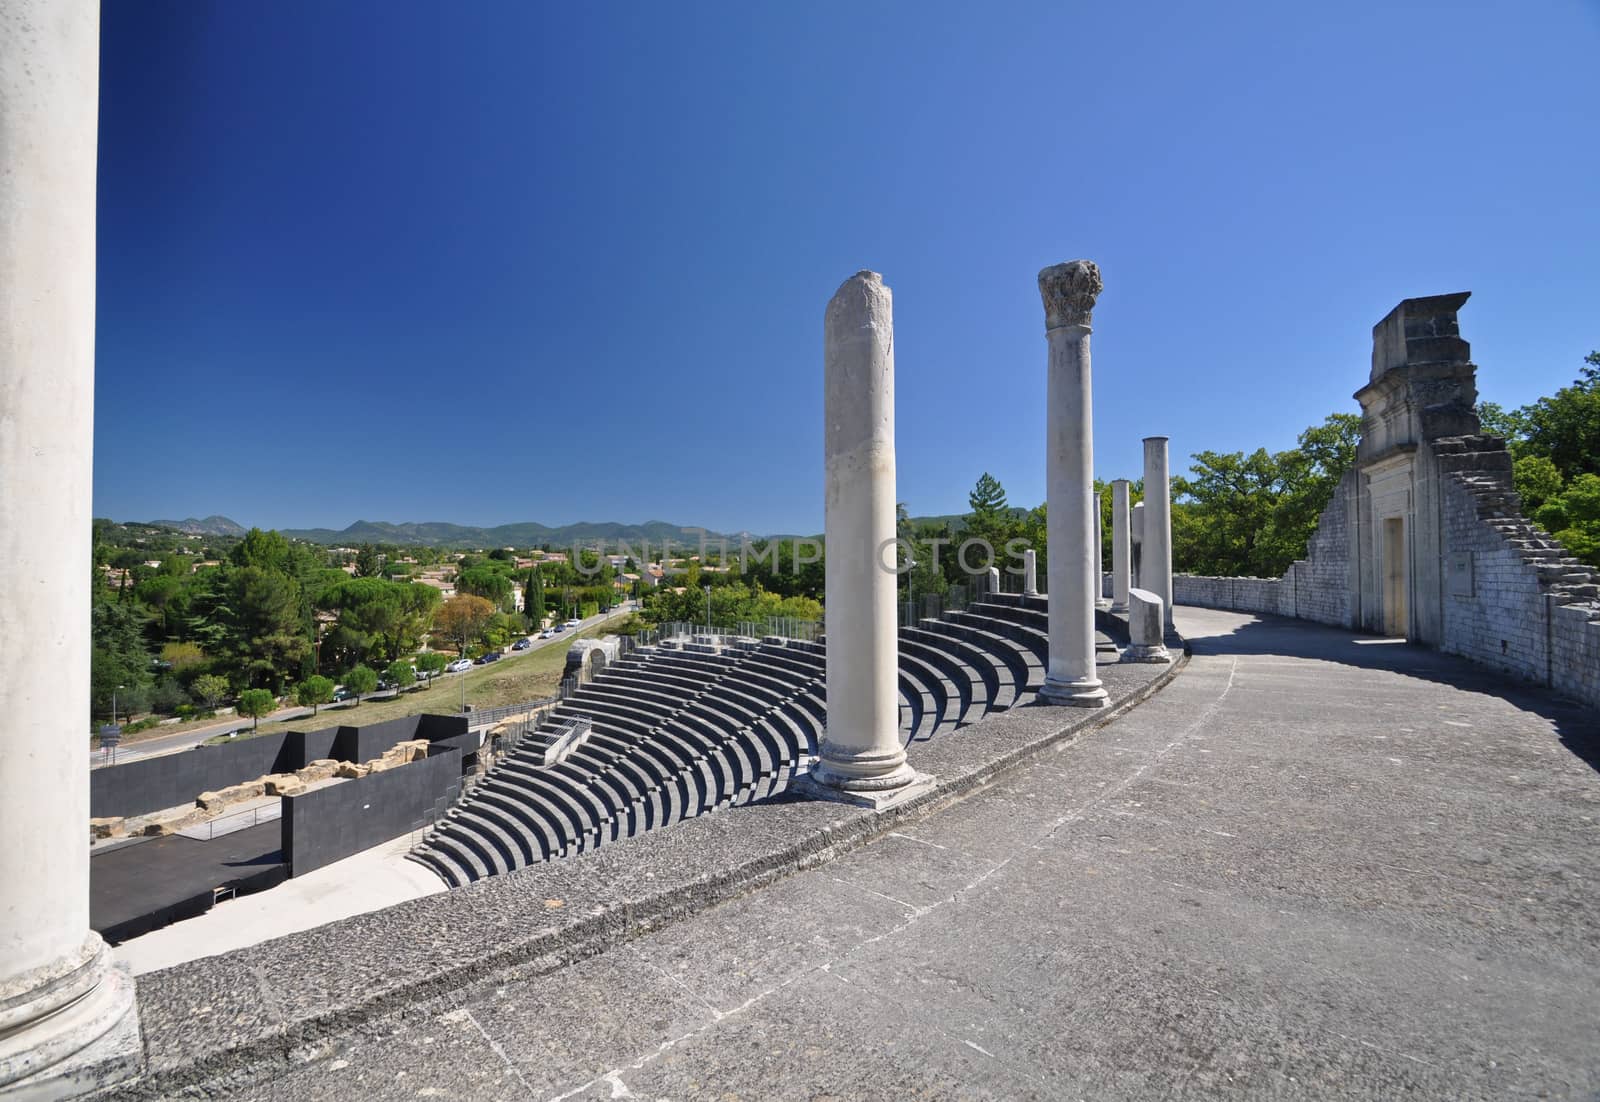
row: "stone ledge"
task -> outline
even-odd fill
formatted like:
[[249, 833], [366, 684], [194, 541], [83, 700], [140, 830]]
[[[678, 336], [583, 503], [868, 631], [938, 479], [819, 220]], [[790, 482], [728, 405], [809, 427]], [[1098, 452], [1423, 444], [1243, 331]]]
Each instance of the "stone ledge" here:
[[517, 966], [538, 975], [835, 858], [956, 802], [1048, 750], [1059, 748], [1110, 722], [1169, 682], [1187, 662], [1187, 649], [1177, 662], [1161, 667], [1102, 663], [1098, 671], [1112, 696], [1112, 707], [1085, 713], [1026, 704], [910, 750], [917, 770], [938, 775], [939, 785], [884, 812], [780, 796], [770, 801], [713, 813], [555, 863], [541, 864], [234, 952], [148, 974], [139, 980], [139, 1004], [146, 1042], [147, 1075], [107, 1096], [122, 1099], [164, 1098], [189, 1088], [234, 1089], [315, 1057], [327, 1037]]

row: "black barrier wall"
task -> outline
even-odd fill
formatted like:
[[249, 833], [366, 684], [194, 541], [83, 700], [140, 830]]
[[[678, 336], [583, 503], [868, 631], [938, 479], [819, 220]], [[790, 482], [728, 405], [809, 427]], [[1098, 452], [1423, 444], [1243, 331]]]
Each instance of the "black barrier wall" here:
[[283, 799], [282, 850], [292, 876], [299, 876], [407, 833], [442, 798], [453, 798], [461, 783], [461, 754], [453, 748], [439, 747], [439, 752], [423, 760]]
[[364, 727], [344, 726], [306, 733], [294, 731], [264, 735], [91, 770], [91, 817], [132, 816], [193, 802], [201, 792], [217, 790], [271, 773], [293, 772], [320, 758], [362, 763], [377, 757], [400, 742], [415, 739], [450, 740], [449, 745], [459, 747], [468, 727], [466, 716], [422, 715], [405, 717]]

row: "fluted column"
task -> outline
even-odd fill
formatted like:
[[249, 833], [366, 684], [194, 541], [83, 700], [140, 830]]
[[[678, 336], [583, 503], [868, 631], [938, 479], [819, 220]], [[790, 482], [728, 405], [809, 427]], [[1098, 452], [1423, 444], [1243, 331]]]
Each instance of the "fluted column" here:
[[1048, 356], [1046, 471], [1048, 558], [1048, 670], [1038, 698], [1041, 702], [1095, 708], [1106, 706], [1108, 696], [1096, 674], [1094, 613], [1098, 590], [1094, 519], [1091, 515], [1093, 458], [1090, 342], [1092, 311], [1103, 284], [1097, 267], [1092, 261], [1078, 260], [1045, 268], [1037, 277], [1044, 306]]
[[1131, 582], [1130, 497], [1130, 483], [1124, 479], [1112, 480], [1112, 559], [1113, 593], [1111, 612], [1124, 613], [1128, 611]]
[[96, 177], [99, 44], [98, 5], [88, 0], [0, 0], [0, 563], [0, 808], [0, 1095], [57, 1098], [129, 1072], [138, 1058], [132, 979], [110, 965], [105, 944], [89, 927], [89, 746], [85, 728], [90, 690], [90, 593], [96, 243]]
[[896, 587], [893, 565], [895, 524], [894, 372], [892, 295], [877, 273], [862, 271], [844, 282], [829, 303], [825, 313], [826, 663], [827, 724], [812, 782], [843, 792], [880, 792], [905, 786], [915, 779], [899, 740]]
[[1144, 511], [1140, 587], [1162, 597], [1166, 627], [1172, 627], [1172, 566], [1171, 511], [1168, 446], [1168, 438], [1164, 436], [1144, 438]]

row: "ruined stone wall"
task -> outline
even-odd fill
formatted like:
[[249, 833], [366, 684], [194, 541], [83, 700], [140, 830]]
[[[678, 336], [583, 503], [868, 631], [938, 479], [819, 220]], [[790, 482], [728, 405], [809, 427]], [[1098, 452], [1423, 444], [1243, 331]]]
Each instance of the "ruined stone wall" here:
[[1338, 626], [1348, 626], [1354, 621], [1351, 575], [1351, 548], [1353, 544], [1350, 521], [1357, 476], [1353, 470], [1346, 473], [1323, 512], [1308, 546], [1308, 558], [1294, 562], [1282, 578], [1222, 577], [1174, 574], [1174, 604], [1290, 616]]
[[[1439, 439], [1421, 446], [1428, 470], [1437, 470], [1437, 542], [1428, 544], [1433, 569], [1416, 571], [1416, 606], [1438, 608], [1439, 648], [1508, 675], [1546, 686], [1600, 708], [1600, 580], [1521, 514], [1501, 441], [1479, 435]], [[1174, 576], [1174, 599], [1177, 604], [1294, 617], [1348, 628], [1358, 624], [1355, 516], [1359, 490], [1358, 473], [1346, 474], [1309, 544], [1308, 559], [1296, 562], [1282, 579]]]
[[1593, 571], [1575, 562], [1558, 542], [1529, 522], [1522, 514], [1507, 471], [1485, 468], [1481, 457], [1503, 449], [1501, 442], [1479, 437], [1460, 437], [1436, 442], [1436, 459], [1443, 469], [1441, 511], [1445, 575], [1442, 650], [1458, 654], [1505, 673], [1542, 684], [1587, 703], [1600, 707], [1600, 588]]

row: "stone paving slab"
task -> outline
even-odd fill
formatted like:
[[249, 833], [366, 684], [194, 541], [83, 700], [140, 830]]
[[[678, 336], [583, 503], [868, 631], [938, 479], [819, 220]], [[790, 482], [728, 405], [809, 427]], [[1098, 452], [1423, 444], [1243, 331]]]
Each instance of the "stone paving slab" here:
[[[910, 749], [914, 766], [939, 778], [935, 789], [881, 815], [846, 805], [783, 798], [701, 817], [567, 860], [536, 866], [233, 952], [140, 976], [139, 998], [148, 1062], [147, 1075], [116, 1097], [165, 1097], [188, 1088], [210, 1093], [272, 1077], [327, 1049], [329, 1038], [480, 983], [517, 975], [546, 976], [567, 965], [842, 855], [946, 807], [1054, 746], [1101, 726], [1169, 680], [1177, 666], [1119, 665], [1112, 655], [1101, 661], [1100, 673], [1116, 706], [1099, 712], [1026, 705]], [[459, 1088], [487, 1091], [493, 1075]], [[827, 944], [828, 929], [813, 928], [812, 940]]]
[[[1360, 646], [1345, 633], [1224, 613], [1180, 611], [1196, 657], [1165, 690], [1090, 737], [1059, 744], [955, 805], [895, 828], [870, 844], [556, 970], [533, 960], [307, 1045], [297, 1067], [237, 1093], [267, 1102], [362, 1098], [576, 1099], [935, 1098], [1593, 1098], [1600, 1089], [1600, 790], [1592, 715], [1422, 651]], [[1402, 705], [1381, 728], [1346, 702], [1363, 697]]]

